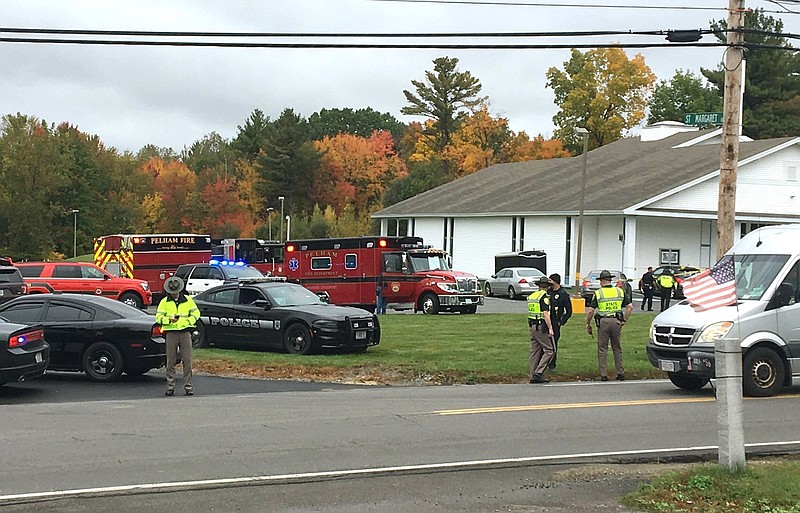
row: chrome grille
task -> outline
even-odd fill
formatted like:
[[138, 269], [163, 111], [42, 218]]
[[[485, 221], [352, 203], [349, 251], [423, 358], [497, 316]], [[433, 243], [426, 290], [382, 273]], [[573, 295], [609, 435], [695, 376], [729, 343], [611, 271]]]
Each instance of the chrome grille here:
[[677, 346], [688, 346], [692, 340], [696, 332], [696, 330], [692, 328], [676, 327], [672, 326], [656, 326], [655, 331], [655, 343], [660, 345]]
[[477, 293], [478, 289], [478, 282], [477, 278], [458, 278], [457, 281], [458, 293]]
[[352, 329], [374, 329], [374, 320], [370, 317], [371, 318], [351, 319], [351, 323]]

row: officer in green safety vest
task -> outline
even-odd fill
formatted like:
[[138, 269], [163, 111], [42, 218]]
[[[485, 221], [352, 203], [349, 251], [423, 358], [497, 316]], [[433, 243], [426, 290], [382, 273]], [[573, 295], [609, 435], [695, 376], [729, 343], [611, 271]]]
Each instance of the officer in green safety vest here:
[[164, 288], [166, 295], [160, 302], [156, 314], [156, 323], [161, 325], [166, 341], [166, 375], [167, 385], [166, 396], [173, 396], [175, 387], [175, 370], [179, 348], [183, 371], [183, 382], [185, 394], [189, 396], [193, 395], [192, 374], [192, 338], [191, 333], [200, 317], [199, 310], [192, 298], [184, 294], [184, 282], [180, 277], [172, 276], [165, 281]]
[[661, 312], [669, 308], [672, 295], [673, 295], [673, 291], [676, 287], [676, 282], [672, 270], [667, 267], [662, 274], [657, 278], [656, 283], [660, 291], [661, 303]]
[[598, 349], [598, 364], [601, 381], [608, 381], [607, 368], [607, 356], [609, 341], [613, 352], [617, 381], [625, 381], [621, 344], [621, 329], [631, 315], [633, 307], [632, 298], [621, 289], [612, 284], [613, 276], [608, 270], [604, 270], [599, 274], [600, 287], [593, 295], [587, 306], [586, 329], [589, 334], [593, 334], [592, 323], [593, 317], [598, 329], [597, 339]]
[[554, 346], [553, 337], [554, 333], [550, 315], [550, 299], [547, 293], [550, 284], [549, 277], [542, 275], [536, 283], [539, 289], [530, 294], [527, 299], [528, 313], [528, 321], [531, 339], [531, 346], [529, 364], [529, 383], [546, 383], [550, 381], [544, 374], [554, 353]]

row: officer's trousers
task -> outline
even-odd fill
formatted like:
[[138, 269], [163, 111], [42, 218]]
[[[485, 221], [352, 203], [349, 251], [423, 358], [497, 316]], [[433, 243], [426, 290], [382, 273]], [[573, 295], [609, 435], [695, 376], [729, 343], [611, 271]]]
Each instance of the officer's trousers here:
[[661, 295], [661, 306], [660, 304], [661, 312], [669, 308], [672, 295], [672, 289], [661, 289], [660, 293]]
[[546, 323], [540, 324], [534, 324], [530, 326], [531, 342], [531, 347], [529, 365], [529, 379], [533, 379], [535, 374], [543, 375], [554, 353], [553, 342], [547, 331]]
[[614, 363], [617, 375], [624, 374], [622, 351], [621, 346], [621, 330], [622, 322], [615, 317], [601, 317], [599, 326], [597, 342], [598, 346], [598, 364], [599, 372], [601, 377], [607, 377], [607, 355], [609, 342], [610, 342], [614, 358]]
[[183, 370], [183, 381], [184, 389], [188, 391], [193, 389], [192, 382], [192, 350], [191, 333], [185, 329], [181, 331], [165, 331], [166, 347], [166, 377], [168, 390], [174, 390], [176, 382], [175, 378], [176, 368], [176, 363], [178, 356], [178, 349], [180, 349], [180, 354]]

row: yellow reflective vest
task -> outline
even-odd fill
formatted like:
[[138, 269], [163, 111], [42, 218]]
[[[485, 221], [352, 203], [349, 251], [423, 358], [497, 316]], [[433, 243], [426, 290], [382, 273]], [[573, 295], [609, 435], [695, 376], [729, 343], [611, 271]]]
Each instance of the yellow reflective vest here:
[[664, 274], [658, 277], [658, 284], [660, 288], [665, 289], [670, 289], [674, 287], [675, 281], [672, 275]]
[[[178, 331], [190, 328], [195, 326], [200, 317], [200, 312], [192, 298], [183, 294], [181, 294], [177, 301], [168, 295], [161, 300], [158, 306], [156, 316], [156, 323], [161, 324], [163, 331]], [[170, 320], [177, 315], [177, 321], [173, 322]]]
[[624, 292], [621, 288], [614, 286], [607, 287], [602, 287], [595, 291], [595, 296], [598, 306], [598, 316], [605, 317], [614, 316], [622, 312], [622, 305], [624, 297]]
[[546, 290], [537, 290], [530, 294], [527, 299], [528, 315], [528, 319], [536, 320], [540, 320], [544, 319], [544, 314], [541, 309], [540, 302], [543, 296], [546, 296], [547, 292]]

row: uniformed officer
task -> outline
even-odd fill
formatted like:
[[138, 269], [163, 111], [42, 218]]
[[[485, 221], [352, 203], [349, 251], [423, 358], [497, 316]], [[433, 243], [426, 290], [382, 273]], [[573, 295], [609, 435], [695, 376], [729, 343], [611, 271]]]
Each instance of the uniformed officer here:
[[661, 303], [661, 312], [669, 308], [671, 299], [676, 283], [671, 269], [666, 268], [662, 274], [657, 278], [657, 285], [660, 291]]
[[200, 312], [192, 298], [184, 294], [184, 283], [181, 278], [174, 276], [166, 280], [164, 287], [166, 294], [159, 304], [156, 315], [156, 323], [160, 324], [164, 332], [166, 343], [166, 375], [167, 385], [166, 396], [173, 396], [175, 387], [175, 370], [179, 348], [183, 371], [183, 383], [186, 396], [193, 396], [192, 375], [192, 346], [191, 333], [200, 317]]
[[595, 292], [587, 306], [586, 329], [588, 333], [592, 334], [592, 323], [593, 316], [598, 328], [597, 340], [598, 348], [598, 364], [601, 381], [608, 381], [607, 368], [607, 356], [608, 346], [610, 341], [613, 353], [617, 380], [625, 381], [621, 344], [621, 329], [631, 315], [633, 307], [630, 297], [625, 294], [623, 290], [612, 284], [613, 274], [604, 269], [599, 276], [601, 287]]
[[652, 311], [653, 297], [654, 296], [655, 280], [652, 272], [653, 268], [650, 266], [639, 281], [639, 288], [643, 295], [641, 309], [644, 310], [647, 304], [647, 311]]
[[551, 303], [551, 322], [554, 334], [553, 338], [554, 348], [553, 356], [549, 363], [548, 367], [550, 371], [556, 371], [556, 362], [558, 351], [558, 344], [561, 332], [560, 328], [567, 323], [573, 312], [570, 296], [561, 285], [561, 276], [556, 273], [549, 275], [550, 289], [548, 293]]
[[551, 381], [543, 376], [553, 354], [553, 327], [551, 323], [550, 306], [550, 299], [547, 292], [550, 282], [547, 276], [542, 275], [536, 283], [539, 289], [530, 294], [527, 299], [528, 313], [528, 321], [531, 338], [531, 346], [529, 364], [529, 383], [545, 383]]

